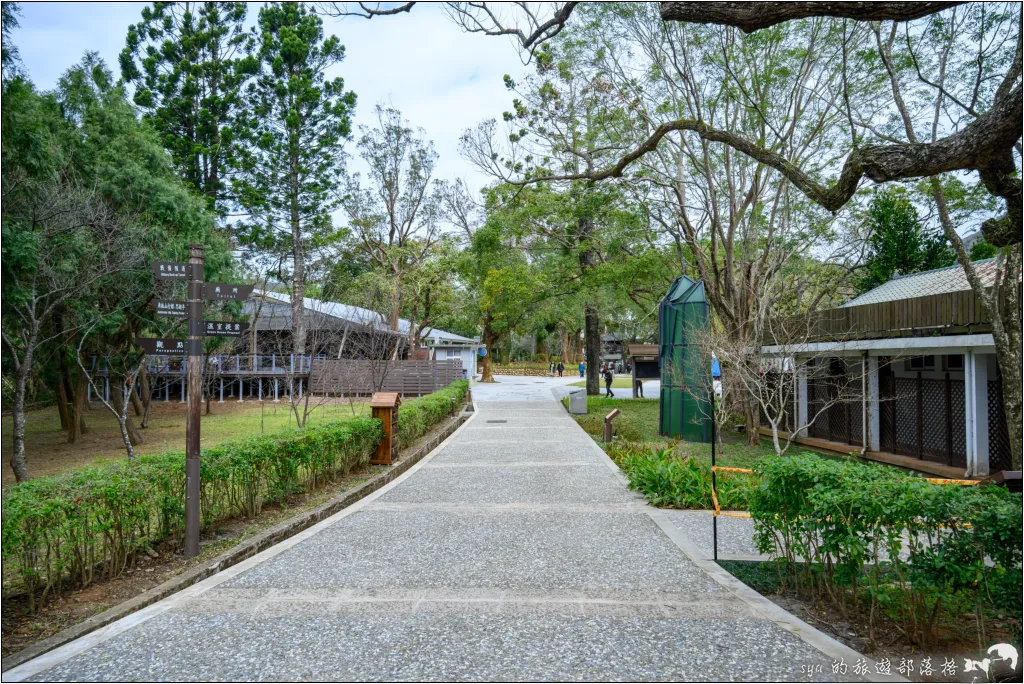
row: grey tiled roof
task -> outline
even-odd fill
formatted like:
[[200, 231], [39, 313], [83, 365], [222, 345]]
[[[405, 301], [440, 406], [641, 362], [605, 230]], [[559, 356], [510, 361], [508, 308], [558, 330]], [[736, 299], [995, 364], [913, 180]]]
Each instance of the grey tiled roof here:
[[[306, 297], [303, 302], [307, 311], [326, 316], [339, 320], [383, 330], [389, 329], [383, 314], [360, 307]], [[478, 344], [475, 340], [453, 333], [435, 328], [428, 328], [423, 333], [424, 343], [468, 345]], [[268, 291], [256, 290], [255, 295], [283, 304], [290, 304], [291, 299], [289, 295]], [[411, 323], [407, 319], [399, 318], [397, 332], [403, 335], [408, 335]], [[290, 311], [284, 310], [283, 315], [290, 319]]]
[[[842, 306], [849, 307], [966, 290], [971, 289], [961, 265], [955, 265], [939, 269], [897, 277], [851, 300]], [[990, 284], [994, 275], [995, 258], [974, 262], [984, 283]]]

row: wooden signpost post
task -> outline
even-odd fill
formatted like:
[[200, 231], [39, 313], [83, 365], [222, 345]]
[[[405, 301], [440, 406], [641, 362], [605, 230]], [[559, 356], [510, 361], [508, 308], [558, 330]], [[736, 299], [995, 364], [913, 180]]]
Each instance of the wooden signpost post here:
[[248, 323], [203, 320], [203, 300], [226, 301], [245, 300], [254, 288], [249, 285], [204, 283], [203, 245], [192, 244], [188, 263], [153, 261], [152, 268], [155, 279], [186, 280], [188, 288], [187, 301], [153, 300], [149, 305], [161, 315], [188, 319], [188, 336], [186, 340], [174, 339], [137, 338], [136, 343], [149, 355], [187, 355], [186, 472], [185, 543], [184, 558], [196, 557], [199, 552], [200, 521], [200, 419], [203, 351], [202, 340], [204, 336], [240, 337], [250, 328]]

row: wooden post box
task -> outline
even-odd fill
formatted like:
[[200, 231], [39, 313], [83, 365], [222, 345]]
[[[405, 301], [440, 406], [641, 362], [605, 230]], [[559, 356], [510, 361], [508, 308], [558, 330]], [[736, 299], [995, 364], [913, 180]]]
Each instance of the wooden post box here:
[[392, 464], [398, 457], [398, 410], [401, 400], [398, 393], [392, 392], [380, 392], [373, 394], [370, 404], [373, 418], [379, 418], [382, 422], [384, 435], [377, 447], [375, 454], [371, 459], [370, 464]]

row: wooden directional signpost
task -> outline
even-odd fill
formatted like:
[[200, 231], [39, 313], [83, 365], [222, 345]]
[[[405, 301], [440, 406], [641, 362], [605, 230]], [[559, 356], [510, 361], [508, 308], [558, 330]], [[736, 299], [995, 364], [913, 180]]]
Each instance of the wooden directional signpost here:
[[204, 283], [203, 245], [192, 244], [188, 263], [153, 261], [152, 268], [155, 279], [184, 280], [188, 285], [187, 301], [153, 300], [149, 305], [161, 315], [188, 319], [188, 340], [173, 339], [137, 338], [136, 343], [149, 355], [187, 355], [186, 475], [185, 558], [192, 558], [199, 554], [200, 512], [200, 418], [202, 371], [202, 337], [207, 336], [241, 337], [249, 328], [248, 323], [203, 320], [203, 300], [226, 301], [244, 300], [252, 293], [253, 285]]
[[160, 315], [176, 318], [188, 318], [189, 314], [187, 304], [184, 302], [176, 300], [155, 300], [150, 300], [149, 307], [154, 310]]

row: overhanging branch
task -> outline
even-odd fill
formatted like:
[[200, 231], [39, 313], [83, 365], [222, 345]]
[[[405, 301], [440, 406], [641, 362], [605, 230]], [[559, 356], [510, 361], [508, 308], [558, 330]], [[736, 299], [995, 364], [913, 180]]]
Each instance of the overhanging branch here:
[[962, 3], [958, 2], [773, 2], [769, 3], [753, 2], [661, 2], [660, 12], [662, 20], [733, 26], [749, 33], [795, 19], [814, 17], [826, 17], [843, 18], [864, 21], [907, 21], [930, 15]]
[[[1020, 137], [1023, 124], [1021, 87], [1019, 83], [987, 112], [960, 131], [932, 143], [900, 143], [864, 146], [853, 151], [847, 159], [838, 179], [831, 185], [820, 183], [782, 156], [733, 133], [714, 128], [700, 121], [689, 119], [664, 122], [646, 139], [612, 165], [592, 173], [555, 175], [531, 178], [524, 182], [571, 180], [587, 180], [598, 181], [621, 176], [628, 167], [644, 155], [655, 150], [662, 139], [672, 131], [687, 131], [695, 133], [705, 140], [725, 144], [778, 171], [814, 202], [831, 211], [837, 211], [850, 200], [864, 176], [878, 183], [913, 178], [926, 177], [959, 170], [980, 171], [990, 191], [1016, 205], [1017, 223], [1020, 215], [1020, 180], [1013, 176], [1012, 162], [1007, 168], [1008, 152]], [[1015, 211], [1010, 207], [1011, 219]]]

